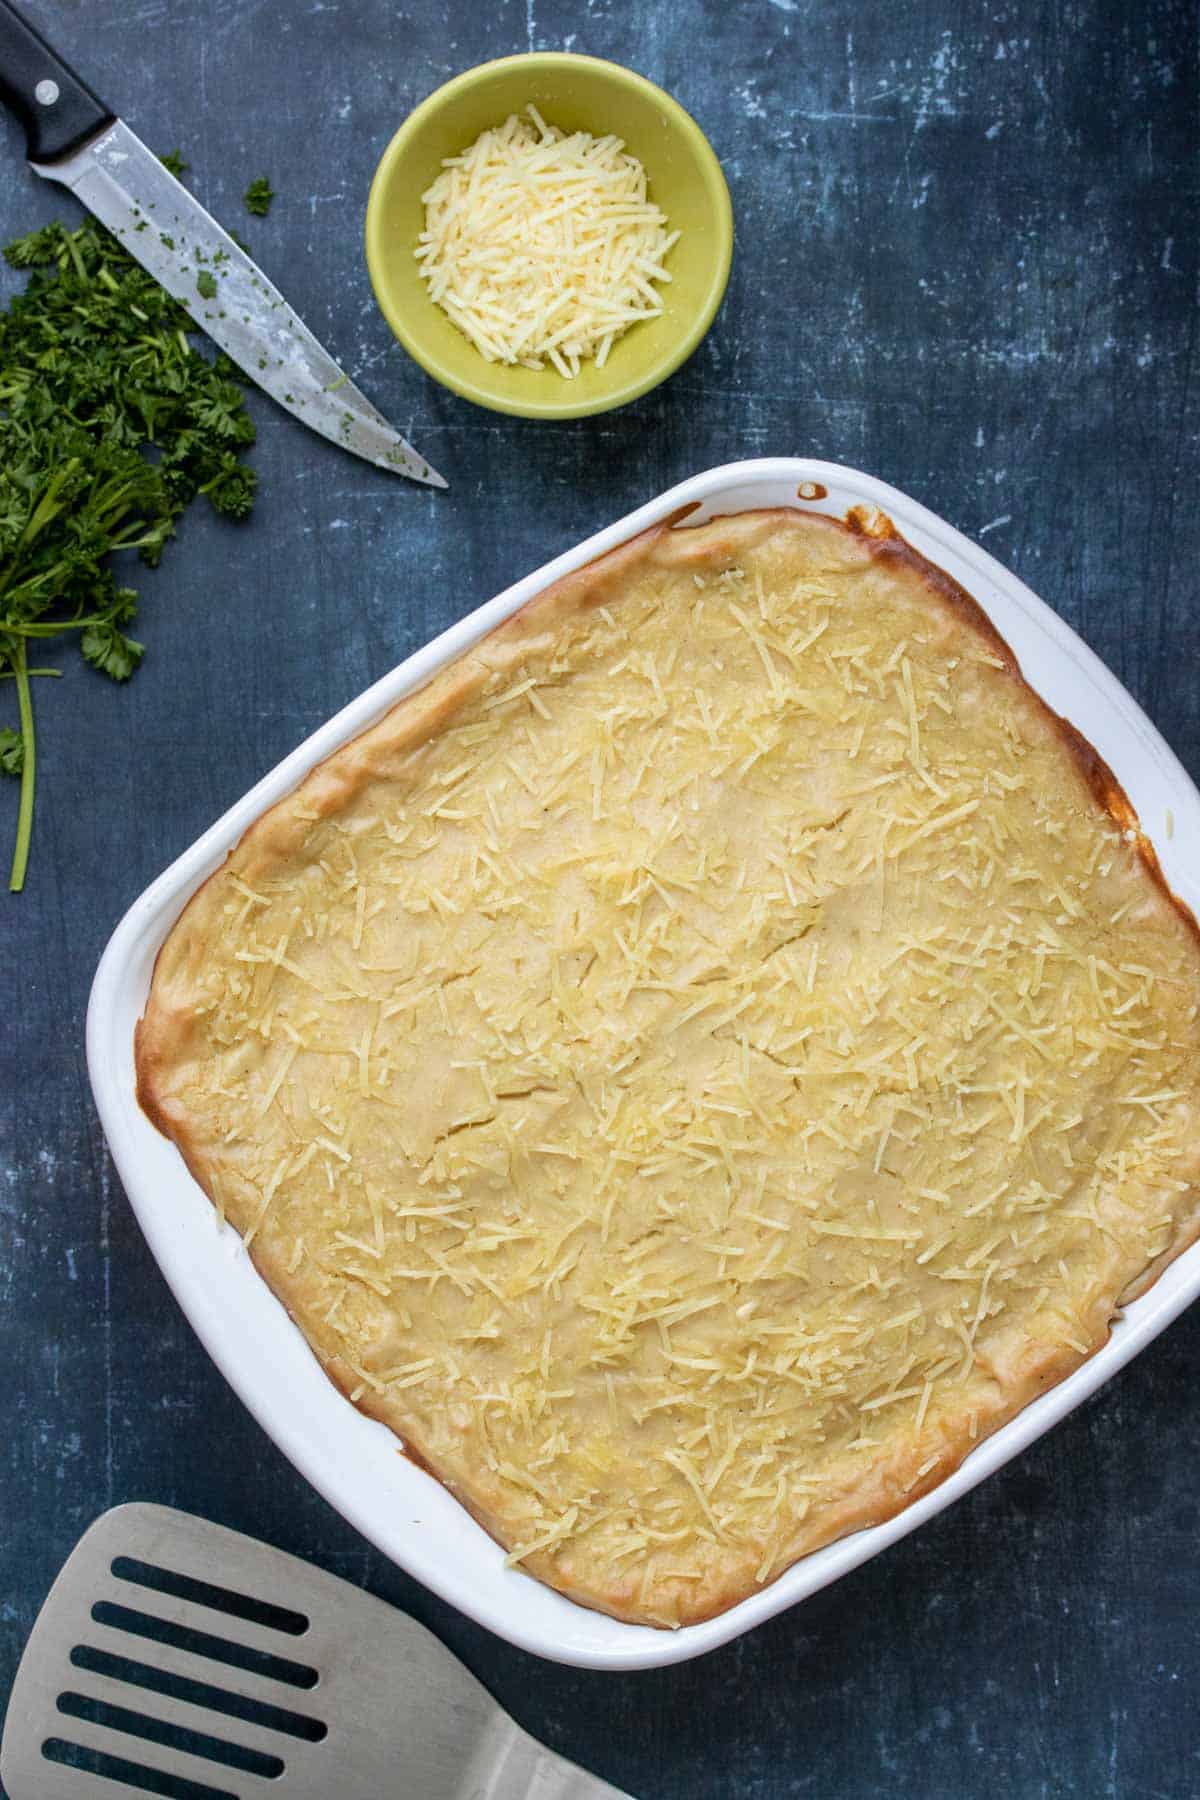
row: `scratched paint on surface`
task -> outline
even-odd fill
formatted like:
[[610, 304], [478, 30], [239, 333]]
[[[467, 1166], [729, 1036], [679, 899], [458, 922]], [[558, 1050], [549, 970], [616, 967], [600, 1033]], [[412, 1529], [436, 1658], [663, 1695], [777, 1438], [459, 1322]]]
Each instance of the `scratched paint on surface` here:
[[[28, 11], [152, 146], [183, 146], [199, 198], [242, 233], [300, 313], [382, 409], [452, 480], [448, 496], [418, 490], [342, 456], [254, 397], [262, 500], [245, 531], [193, 514], [164, 569], [141, 577], [146, 664], [124, 691], [73, 663], [45, 696], [37, 838], [26, 896], [4, 906], [0, 950], [0, 1354], [11, 1372], [0, 1397], [0, 1686], [3, 1694], [38, 1603], [76, 1535], [108, 1503], [138, 1497], [180, 1504], [275, 1541], [406, 1606], [437, 1630], [532, 1731], [645, 1800], [1182, 1796], [1200, 1792], [1192, 1697], [1200, 1677], [1196, 1365], [1200, 1319], [1186, 1317], [1089, 1407], [934, 1525], [789, 1616], [699, 1663], [653, 1675], [609, 1678], [534, 1664], [444, 1607], [367, 1548], [290, 1469], [226, 1389], [176, 1308], [138, 1234], [90, 1112], [82, 1054], [82, 1016], [94, 962], [123, 907], [211, 820], [333, 710], [457, 616], [582, 536], [695, 470], [739, 456], [803, 452], [851, 462], [898, 484], [984, 542], [1076, 626], [1141, 700], [1194, 774], [1200, 774], [1196, 369], [1197, 23], [1191, 0], [1004, 0], [971, 8], [930, 0], [501, 0], [486, 9], [422, 0], [26, 1]], [[624, 412], [558, 427], [477, 412], [429, 382], [393, 343], [373, 303], [359, 249], [366, 190], [377, 155], [408, 109], [447, 77], [489, 57], [530, 48], [573, 48], [632, 64], [676, 94], [709, 133], [731, 181], [738, 235], [730, 293], [708, 341], [670, 384]], [[0, 122], [0, 232], [9, 236], [72, 207], [21, 169], [16, 127]], [[279, 192], [268, 219], [248, 219], [239, 197], [264, 172]], [[11, 834], [16, 792], [0, 786], [0, 837]]]

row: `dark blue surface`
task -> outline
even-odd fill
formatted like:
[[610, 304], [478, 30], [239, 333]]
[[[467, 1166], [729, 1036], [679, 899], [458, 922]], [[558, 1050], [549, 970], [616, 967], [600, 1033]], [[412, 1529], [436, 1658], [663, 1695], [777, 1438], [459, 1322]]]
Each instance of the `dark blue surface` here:
[[[142, 579], [145, 666], [123, 691], [67, 660], [64, 680], [40, 685], [41, 788], [29, 888], [0, 902], [0, 1602], [0, 1699], [50, 1579], [84, 1526], [109, 1504], [136, 1496], [174, 1503], [272, 1540], [407, 1607], [438, 1631], [531, 1731], [645, 1800], [1010, 1796], [1169, 1800], [1200, 1793], [1194, 1695], [1200, 1669], [1198, 1314], [1187, 1316], [1096, 1400], [949, 1514], [822, 1596], [698, 1664], [621, 1678], [561, 1670], [517, 1653], [440, 1604], [374, 1553], [286, 1465], [209, 1364], [152, 1263], [105, 1154], [85, 1083], [81, 1025], [92, 970], [115, 920], [150, 878], [317, 723], [426, 638], [532, 567], [686, 474], [739, 456], [797, 452], [850, 462], [895, 482], [984, 542], [1076, 626], [1140, 699], [1194, 774], [1200, 774], [1196, 365], [1197, 19], [1185, 0], [1015, 0], [969, 8], [948, 0], [497, 0], [485, 6], [394, 0], [29, 0], [30, 16], [152, 146], [183, 145], [197, 194], [242, 234], [318, 335], [453, 484], [439, 497], [352, 461], [255, 397], [262, 498], [247, 528], [190, 516], [160, 571]], [[631, 64], [673, 91], [706, 128], [728, 172], [739, 235], [730, 292], [709, 340], [669, 386], [615, 416], [549, 427], [485, 414], [437, 389], [393, 343], [373, 304], [359, 248], [366, 189], [379, 150], [411, 105], [453, 72], [526, 47], [581, 49]], [[0, 233], [22, 231], [74, 205], [25, 171], [16, 122], [0, 123]], [[263, 172], [280, 193], [268, 220], [248, 220], [238, 197]], [[0, 789], [0, 843], [8, 856], [16, 784]]]

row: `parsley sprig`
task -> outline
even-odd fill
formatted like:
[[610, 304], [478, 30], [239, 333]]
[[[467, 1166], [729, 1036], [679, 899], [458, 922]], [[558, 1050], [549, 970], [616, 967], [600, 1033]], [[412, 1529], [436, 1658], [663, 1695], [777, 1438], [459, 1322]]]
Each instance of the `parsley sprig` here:
[[250, 183], [243, 197], [244, 203], [249, 212], [258, 216], [267, 216], [272, 202], [276, 196], [267, 177], [261, 176]]
[[190, 317], [99, 224], [89, 220], [73, 231], [54, 223], [12, 243], [4, 251], [10, 265], [30, 272], [29, 284], [0, 314], [0, 677], [15, 681], [18, 723], [0, 729], [0, 769], [22, 783], [9, 888], [18, 892], [24, 883], [32, 828], [37, 753], [31, 678], [60, 671], [30, 665], [30, 653], [41, 641], [74, 632], [85, 662], [116, 681], [128, 680], [141, 660], [144, 646], [128, 632], [138, 608], [135, 589], [119, 584], [109, 560], [115, 552], [135, 551], [147, 566], [156, 566], [181, 514], [199, 493], [230, 519], [244, 519], [251, 507], [257, 477], [239, 458], [255, 437], [234, 366], [223, 354], [210, 361], [192, 346]]

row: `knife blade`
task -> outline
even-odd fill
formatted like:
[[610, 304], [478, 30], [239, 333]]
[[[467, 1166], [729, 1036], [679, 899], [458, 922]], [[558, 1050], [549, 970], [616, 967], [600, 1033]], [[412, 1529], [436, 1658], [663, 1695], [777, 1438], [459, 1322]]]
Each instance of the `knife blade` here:
[[66, 186], [119, 240], [129, 253], [171, 294], [232, 361], [281, 406], [323, 436], [375, 464], [436, 488], [446, 488], [445, 479], [399, 434], [342, 371], [263, 272], [128, 127], [109, 110], [5, 0], [0, 0], [0, 94], [25, 123], [29, 161], [36, 174]]

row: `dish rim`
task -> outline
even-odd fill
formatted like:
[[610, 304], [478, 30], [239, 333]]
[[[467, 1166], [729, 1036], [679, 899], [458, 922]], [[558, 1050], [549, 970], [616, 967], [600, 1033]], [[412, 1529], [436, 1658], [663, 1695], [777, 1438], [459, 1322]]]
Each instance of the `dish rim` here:
[[[732, 264], [734, 230], [731, 197], [721, 162], [699, 123], [670, 93], [637, 71], [606, 58], [566, 51], [531, 51], [490, 60], [463, 71], [439, 86], [408, 113], [384, 147], [369, 187], [364, 226], [364, 243], [369, 279], [377, 305], [398, 343], [429, 376], [453, 393], [486, 410], [545, 422], [596, 416], [630, 404], [665, 382], [692, 356], [710, 330], [727, 288]], [[497, 72], [535, 63], [556, 68], [582, 67], [601, 72], [617, 87], [631, 88], [652, 99], [692, 151], [713, 208], [712, 244], [713, 252], [708, 286], [694, 319], [675, 344], [639, 376], [599, 398], [572, 400], [570, 382], [563, 382], [563, 398], [545, 402], [510, 400], [492, 393], [483, 378], [472, 379], [426, 352], [394, 299], [385, 276], [386, 251], [382, 213], [384, 191], [397, 176], [410, 142], [430, 116]], [[480, 356], [482, 369], [490, 367]]]
[[618, 1621], [582, 1607], [503, 1564], [503, 1552], [436, 1480], [401, 1455], [389, 1430], [358, 1413], [334, 1387], [233, 1234], [217, 1230], [211, 1205], [177, 1153], [135, 1106], [132, 1023], [142, 1010], [156, 953], [186, 901], [256, 817], [324, 759], [550, 583], [636, 534], [695, 505], [693, 524], [712, 514], [786, 503], [843, 516], [852, 505], [878, 507], [914, 547], [963, 582], [1013, 649], [1031, 686], [1094, 744], [1125, 788], [1175, 894], [1200, 911], [1200, 859], [1188, 860], [1186, 845], [1200, 841], [1200, 791], [1140, 707], [1078, 635], [988, 552], [900, 490], [859, 470], [819, 460], [787, 457], [723, 464], [674, 486], [508, 587], [400, 663], [314, 732], [246, 793], [144, 890], [116, 927], [98, 965], [87, 1010], [87, 1058], [97, 1109], [121, 1179], [149, 1247], [190, 1323], [239, 1398], [301, 1474], [380, 1551], [437, 1594], [520, 1649], [576, 1667], [624, 1671], [667, 1666], [707, 1653], [808, 1597], [932, 1518], [1043, 1435], [1122, 1368], [1200, 1294], [1200, 1243], [1183, 1252], [1117, 1321], [1109, 1340], [1075, 1371], [982, 1442], [944, 1482], [890, 1519], [803, 1557], [773, 1583], [716, 1617], [672, 1632]]

